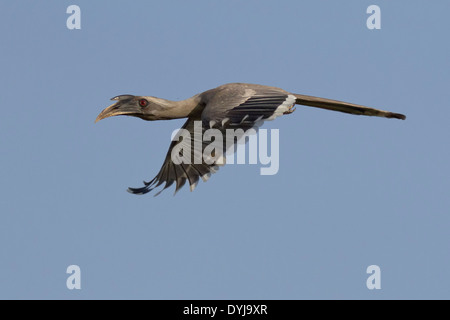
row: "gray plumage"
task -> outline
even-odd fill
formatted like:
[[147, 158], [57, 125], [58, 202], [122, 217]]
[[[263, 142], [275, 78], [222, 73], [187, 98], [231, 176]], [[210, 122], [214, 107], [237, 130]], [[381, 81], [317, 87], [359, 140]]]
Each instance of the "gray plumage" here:
[[[113, 98], [116, 102], [102, 111], [97, 117], [96, 122], [105, 118], [118, 115], [125, 115], [137, 117], [148, 121], [184, 118], [189, 118], [182, 128], [187, 130], [191, 133], [192, 141], [172, 141], [162, 167], [154, 179], [148, 182], [144, 182], [144, 188], [129, 188], [128, 191], [135, 194], [144, 194], [164, 184], [160, 192], [175, 183], [175, 192], [188, 182], [192, 191], [201, 177], [205, 182], [211, 175], [218, 170], [220, 163], [213, 163], [209, 164], [205, 162], [188, 164], [175, 164], [171, 158], [172, 149], [180, 143], [189, 143], [194, 146], [194, 121], [201, 121], [203, 132], [210, 128], [218, 129], [222, 132], [229, 128], [240, 128], [244, 130], [260, 126], [264, 121], [273, 119], [284, 114], [293, 113], [295, 104], [343, 112], [351, 114], [401, 119], [403, 120], [407, 118], [402, 114], [385, 111], [345, 102], [291, 93], [279, 88], [253, 84], [233, 83], [223, 85], [181, 101], [171, 101], [149, 96], [122, 95]], [[197, 151], [192, 146], [191, 151], [192, 159]], [[202, 151], [208, 144], [203, 141]]]

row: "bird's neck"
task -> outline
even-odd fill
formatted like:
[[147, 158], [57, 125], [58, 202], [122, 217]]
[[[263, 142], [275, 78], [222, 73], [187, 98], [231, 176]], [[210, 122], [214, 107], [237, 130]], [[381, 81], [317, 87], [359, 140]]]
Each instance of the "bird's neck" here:
[[174, 101], [153, 97], [151, 97], [151, 102], [158, 106], [153, 112], [157, 119], [171, 119], [186, 118], [193, 114], [199, 106], [200, 102], [200, 97], [197, 95], [187, 99], [179, 101]]

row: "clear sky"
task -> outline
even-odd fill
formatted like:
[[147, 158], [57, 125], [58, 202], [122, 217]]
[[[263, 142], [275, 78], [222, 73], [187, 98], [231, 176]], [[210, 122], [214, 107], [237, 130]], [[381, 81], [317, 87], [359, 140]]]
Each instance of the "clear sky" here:
[[[448, 1], [205, 1], [28, 1], [0, 1], [0, 138], [0, 298], [81, 299], [387, 299], [450, 298], [450, 172], [449, 168], [450, 60]], [[126, 192], [127, 186], [137, 187], [157, 174], [165, 156], [172, 131], [183, 124], [183, 120], [148, 122], [128, 117], [116, 117], [94, 124], [95, 117], [118, 94], [151, 95], [173, 100], [183, 99], [227, 82], [245, 82], [271, 85], [293, 92], [353, 102], [406, 114], [406, 121], [356, 116], [299, 106], [296, 112], [264, 125], [265, 129], [280, 129], [280, 167], [277, 175], [261, 177], [258, 165], [227, 165], [191, 193], [185, 186], [174, 198], [172, 188], [155, 198], [150, 194], [139, 197]], [[81, 267], [81, 290], [66, 289], [66, 268], [72, 264]], [[366, 268], [372, 264], [381, 267], [381, 290], [368, 290]], [[375, 4], [381, 8], [381, 30], [368, 30], [366, 7]], [[81, 30], [68, 30], [66, 7], [74, 4], [81, 8]]]

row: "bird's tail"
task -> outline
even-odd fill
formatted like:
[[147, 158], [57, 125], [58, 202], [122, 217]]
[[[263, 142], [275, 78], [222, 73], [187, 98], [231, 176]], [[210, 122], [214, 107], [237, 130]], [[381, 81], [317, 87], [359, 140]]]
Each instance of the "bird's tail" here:
[[394, 118], [404, 120], [406, 119], [406, 116], [402, 114], [370, 108], [365, 106], [350, 103], [334, 100], [305, 95], [295, 94], [296, 100], [296, 104], [326, 109], [336, 111], [358, 115], [373, 116], [383, 117], [388, 118]]

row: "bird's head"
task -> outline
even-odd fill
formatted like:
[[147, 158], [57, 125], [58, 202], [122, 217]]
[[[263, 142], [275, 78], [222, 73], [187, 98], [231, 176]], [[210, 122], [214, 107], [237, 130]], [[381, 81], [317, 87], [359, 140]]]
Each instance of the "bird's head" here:
[[96, 122], [106, 118], [114, 116], [123, 115], [138, 117], [145, 120], [156, 120], [155, 112], [156, 112], [162, 107], [153, 101], [154, 97], [139, 96], [127, 95], [120, 95], [110, 99], [116, 102], [103, 110], [97, 117], [95, 121]]

